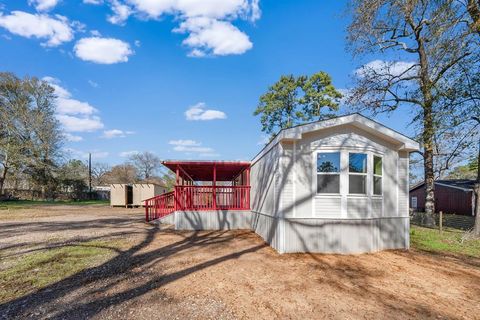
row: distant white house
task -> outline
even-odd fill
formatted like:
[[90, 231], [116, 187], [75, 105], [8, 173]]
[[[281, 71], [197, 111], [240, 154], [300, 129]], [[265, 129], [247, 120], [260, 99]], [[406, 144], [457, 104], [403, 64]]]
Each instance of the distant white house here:
[[[357, 253], [409, 247], [409, 182], [409, 153], [419, 149], [418, 143], [401, 134], [359, 114], [354, 114], [307, 124], [283, 130], [259, 152], [251, 162], [198, 161], [164, 161], [165, 165], [177, 174], [175, 191], [150, 200], [147, 204], [147, 220], [159, 218], [163, 221], [175, 224], [176, 229], [252, 229], [280, 253], [299, 252], [318, 252]], [[197, 181], [211, 181], [210, 185], [198, 184]], [[216, 185], [217, 181], [223, 181], [222, 185]], [[231, 186], [224, 185], [227, 180]]]

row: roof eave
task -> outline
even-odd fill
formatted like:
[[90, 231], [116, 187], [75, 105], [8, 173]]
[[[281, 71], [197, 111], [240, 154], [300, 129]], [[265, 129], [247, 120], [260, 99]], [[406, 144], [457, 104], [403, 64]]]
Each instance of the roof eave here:
[[266, 153], [273, 146], [282, 141], [301, 140], [304, 133], [312, 132], [344, 125], [351, 124], [358, 127], [363, 130], [381, 138], [386, 141], [399, 146], [397, 151], [401, 151], [414, 152], [420, 150], [420, 144], [404, 135], [358, 113], [348, 115], [330, 119], [319, 121], [281, 130], [279, 134], [271, 141], [256, 155], [252, 161], [253, 164]]

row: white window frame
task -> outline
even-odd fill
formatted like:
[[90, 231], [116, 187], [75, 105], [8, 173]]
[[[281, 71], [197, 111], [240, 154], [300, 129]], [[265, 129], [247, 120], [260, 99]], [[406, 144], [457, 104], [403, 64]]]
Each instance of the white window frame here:
[[[311, 183], [312, 200], [311, 207], [311, 217], [323, 217], [322, 213], [316, 211], [316, 200], [321, 199], [330, 198], [341, 199], [341, 215], [337, 217], [345, 220], [348, 216], [348, 203], [349, 199], [368, 199], [368, 215], [372, 214], [372, 201], [382, 201], [382, 211], [381, 216], [384, 216], [384, 194], [391, 191], [385, 191], [385, 186], [389, 178], [385, 175], [385, 169], [389, 165], [385, 162], [386, 150], [379, 147], [361, 146], [338, 146], [316, 145], [311, 147], [311, 171], [312, 176]], [[340, 193], [317, 193], [317, 163], [318, 153], [340, 153]], [[349, 153], [360, 153], [367, 154], [367, 171], [366, 194], [349, 194]], [[382, 158], [382, 195], [373, 195], [373, 157], [374, 155]], [[329, 214], [326, 218], [332, 218]]]
[[[347, 158], [348, 162], [347, 171], [347, 177], [348, 185], [346, 191], [347, 189], [347, 195], [349, 196], [353, 196], [368, 197], [369, 195], [369, 163], [368, 158], [369, 160], [369, 152], [365, 151], [357, 151], [351, 150], [353, 151], [347, 151]], [[366, 172], [362, 173], [354, 172], [350, 172], [350, 154], [364, 154], [366, 157]], [[351, 193], [350, 190], [350, 175], [354, 175], [363, 176], [365, 177], [365, 193]]]
[[[342, 156], [343, 152], [339, 149], [340, 150], [319, 150], [315, 152], [314, 153], [314, 161], [315, 183], [315, 192], [316, 196], [340, 196], [342, 193], [342, 182], [341, 184], [342, 176]], [[339, 171], [337, 172], [318, 172], [318, 154], [326, 154], [328, 153], [338, 153], [339, 155]], [[337, 193], [319, 193], [318, 190], [318, 176], [319, 174], [324, 175], [338, 175], [339, 179], [339, 192]]]
[[[372, 176], [371, 187], [372, 197], [379, 198], [383, 197], [384, 189], [384, 158], [381, 154], [372, 153]], [[375, 194], [374, 185], [375, 177], [377, 177], [381, 178], [381, 194]], [[381, 163], [382, 167], [381, 170], [382, 174], [380, 175], [375, 174], [375, 157], [377, 157], [381, 159]]]

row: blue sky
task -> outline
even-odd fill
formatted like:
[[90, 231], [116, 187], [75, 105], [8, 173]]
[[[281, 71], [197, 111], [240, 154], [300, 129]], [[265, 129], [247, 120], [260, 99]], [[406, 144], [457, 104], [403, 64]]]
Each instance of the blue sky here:
[[[93, 152], [95, 161], [117, 164], [126, 160], [125, 155], [133, 151], [152, 151], [163, 159], [251, 159], [261, 148], [262, 135], [258, 118], [252, 115], [261, 94], [283, 74], [310, 74], [324, 70], [331, 75], [337, 88], [347, 88], [355, 69], [371, 60], [353, 60], [345, 45], [345, 30], [349, 21], [344, 14], [345, 5], [342, 1], [294, 0], [210, 0], [206, 1], [192, 0], [94, 0], [72, 1], [60, 0], [0, 1], [0, 69], [22, 76], [28, 75], [46, 79], [54, 85], [60, 98], [59, 117], [71, 139], [65, 146], [73, 157], [84, 157], [87, 152]], [[405, 128], [409, 115], [399, 112], [393, 119], [383, 116], [376, 119], [394, 129], [407, 134], [412, 130]]]

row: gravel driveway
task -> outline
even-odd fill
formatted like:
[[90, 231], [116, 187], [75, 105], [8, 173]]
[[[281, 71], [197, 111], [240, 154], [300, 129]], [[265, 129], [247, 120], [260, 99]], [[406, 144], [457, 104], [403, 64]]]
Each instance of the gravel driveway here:
[[309, 319], [357, 319], [361, 318], [402, 319], [424, 318], [439, 319], [474, 319], [480, 316], [480, 261], [414, 251], [391, 251], [350, 256], [309, 254], [279, 255], [251, 231], [179, 232], [168, 227], [143, 223], [143, 210], [90, 206], [53, 206], [0, 213], [0, 252], [14, 252], [20, 254], [96, 239], [112, 242], [112, 254], [100, 263], [17, 299], [0, 303], [0, 318], [107, 319], [262, 319], [286, 318]]

